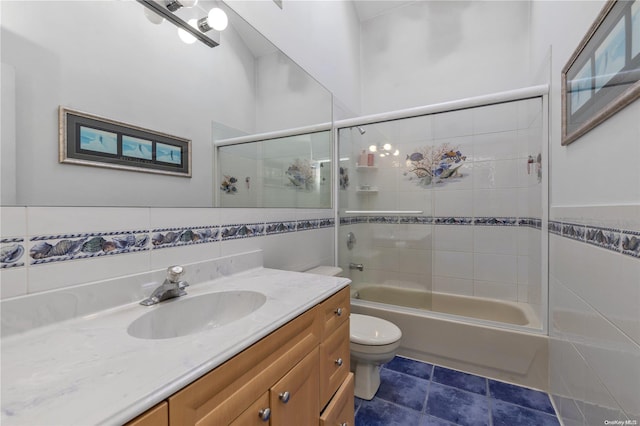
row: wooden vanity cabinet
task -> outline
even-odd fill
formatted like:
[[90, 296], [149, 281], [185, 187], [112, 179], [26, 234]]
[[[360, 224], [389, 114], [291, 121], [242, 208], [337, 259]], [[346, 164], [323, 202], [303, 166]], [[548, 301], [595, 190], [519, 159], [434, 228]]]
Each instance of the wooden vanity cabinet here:
[[[309, 426], [319, 424], [321, 417], [341, 419], [339, 424], [353, 424], [353, 384], [352, 375], [349, 371], [349, 328], [350, 296], [348, 286], [278, 329], [194, 382], [168, 398], [168, 424], [172, 426], [204, 425], [263, 426]], [[129, 423], [128, 426], [147, 426], [147, 423]]]
[[154, 407], [148, 410], [134, 419], [127, 423], [127, 426], [168, 426], [168, 404], [165, 400]]

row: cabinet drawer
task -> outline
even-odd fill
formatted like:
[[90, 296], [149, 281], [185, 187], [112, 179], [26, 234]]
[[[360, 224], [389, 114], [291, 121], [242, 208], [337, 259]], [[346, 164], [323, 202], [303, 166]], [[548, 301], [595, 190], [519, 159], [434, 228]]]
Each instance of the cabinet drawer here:
[[325, 339], [339, 327], [348, 320], [350, 313], [350, 294], [349, 285], [323, 302], [320, 306], [323, 318], [322, 339]]
[[262, 414], [264, 410], [270, 409], [269, 404], [269, 392], [265, 392], [259, 399], [255, 401], [252, 405], [230, 424], [230, 426], [260, 426], [269, 425], [269, 416], [266, 416], [266, 420], [263, 420]]
[[346, 380], [342, 384], [333, 398], [327, 407], [321, 415], [319, 425], [322, 426], [334, 426], [339, 425], [354, 426], [354, 373], [349, 373]]
[[320, 410], [318, 397], [319, 375], [319, 351], [317, 347], [292, 369], [269, 390], [271, 411], [271, 426], [311, 425], [316, 424]]
[[168, 426], [169, 417], [168, 412], [168, 402], [161, 402], [161, 403], [150, 409], [144, 413], [129, 422], [124, 425], [126, 426]]
[[321, 407], [324, 407], [346, 377], [350, 370], [349, 321], [347, 320], [335, 331], [320, 344], [320, 399]]

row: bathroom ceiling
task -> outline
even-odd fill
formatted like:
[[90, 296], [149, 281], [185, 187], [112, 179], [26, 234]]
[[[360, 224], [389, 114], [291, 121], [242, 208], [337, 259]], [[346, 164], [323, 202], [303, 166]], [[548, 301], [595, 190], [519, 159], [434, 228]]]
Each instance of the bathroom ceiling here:
[[352, 0], [359, 18], [360, 22], [362, 22], [380, 15], [387, 13], [393, 9], [406, 6], [406, 5], [421, 0]]

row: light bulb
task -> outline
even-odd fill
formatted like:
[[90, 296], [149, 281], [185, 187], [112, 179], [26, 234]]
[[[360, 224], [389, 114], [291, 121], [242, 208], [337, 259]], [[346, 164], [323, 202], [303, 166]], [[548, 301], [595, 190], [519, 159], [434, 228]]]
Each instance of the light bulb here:
[[399, 156], [400, 153], [398, 149], [397, 148], [393, 154], [395, 156]]
[[165, 19], [161, 16], [153, 11], [147, 8], [144, 8], [144, 14], [145, 16], [151, 23], [156, 24], [161, 24]]
[[[178, 28], [178, 34], [180, 38], [184, 43], [188, 44], [192, 44], [197, 40], [196, 37], [181, 28]], [[192, 19], [188, 21], [189, 25], [195, 28], [197, 28], [197, 21], [196, 19]]]
[[214, 8], [209, 11], [207, 18], [208, 24], [211, 28], [217, 31], [222, 31], [227, 28], [228, 22], [228, 18], [226, 14], [222, 9], [218, 8]]
[[389, 151], [390, 151], [392, 147], [391, 148], [391, 144], [387, 143], [383, 145], [384, 150]]
[[381, 157], [385, 157], [385, 153], [380, 153], [379, 156]]
[[376, 145], [373, 145], [369, 146], [369, 151], [371, 152], [375, 152], [377, 151], [377, 147]]

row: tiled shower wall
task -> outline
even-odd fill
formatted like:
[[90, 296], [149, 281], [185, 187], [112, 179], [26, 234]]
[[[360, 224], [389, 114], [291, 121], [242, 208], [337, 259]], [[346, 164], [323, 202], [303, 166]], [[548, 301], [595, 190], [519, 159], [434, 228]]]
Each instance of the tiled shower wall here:
[[225, 209], [203, 208], [118, 208], [96, 207], [1, 207], [0, 211], [2, 258], [0, 273], [0, 294], [3, 299], [149, 271], [159, 270], [175, 264], [187, 264], [262, 248], [266, 267], [301, 271], [321, 264], [332, 264], [334, 221], [332, 211], [327, 209]]
[[[547, 165], [540, 161], [544, 153], [542, 97], [520, 101], [364, 126], [365, 135], [354, 128], [340, 130], [341, 167], [350, 184], [340, 190], [341, 227], [338, 248], [341, 267], [351, 262], [363, 263], [365, 271], [349, 271], [354, 282], [383, 283], [443, 292], [494, 298], [529, 303], [539, 310], [542, 303], [544, 281], [542, 271], [543, 174]], [[438, 177], [422, 180], [419, 171], [430, 149], [441, 151], [454, 160], [448, 162], [449, 168], [460, 166], [458, 173], [446, 178], [447, 169]], [[376, 156], [373, 168], [356, 167], [359, 154], [371, 145], [383, 146], [386, 142], [392, 145], [389, 156]], [[345, 213], [346, 210], [417, 210], [419, 215], [357, 216]], [[345, 246], [346, 234], [353, 231], [359, 241], [351, 252]]]

